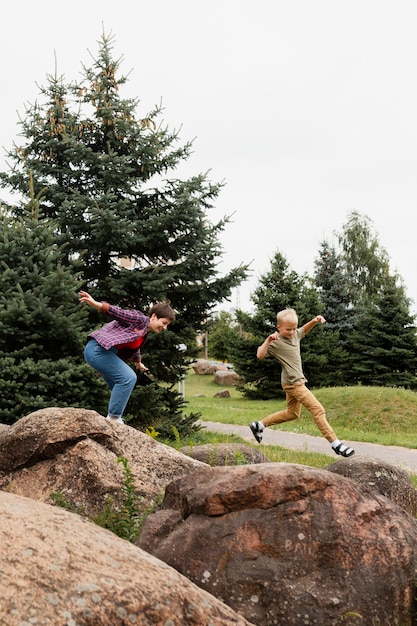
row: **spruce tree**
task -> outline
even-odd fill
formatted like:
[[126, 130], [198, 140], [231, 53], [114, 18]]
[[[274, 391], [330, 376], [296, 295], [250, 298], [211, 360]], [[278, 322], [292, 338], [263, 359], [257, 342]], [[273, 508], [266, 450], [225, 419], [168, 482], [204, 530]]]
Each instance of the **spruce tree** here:
[[19, 218], [10, 218], [3, 213], [0, 218], [0, 385], [1, 389], [0, 412], [0, 421], [9, 424], [35, 410], [52, 406], [67, 407], [89, 407], [93, 403], [98, 410], [105, 410], [103, 386], [91, 369], [84, 363], [82, 354], [85, 340], [86, 312], [79, 306], [77, 294], [79, 283], [76, 271], [67, 267], [62, 263], [62, 252], [56, 244], [52, 226], [39, 221], [36, 215], [30, 212]]
[[[387, 252], [381, 245], [369, 218], [353, 211], [338, 237], [340, 248], [340, 266], [343, 278], [338, 279], [343, 286], [344, 294], [346, 285], [350, 302], [348, 310], [349, 316], [348, 322], [341, 329], [342, 346], [347, 354], [344, 375], [345, 384], [398, 385], [413, 387], [413, 364], [415, 345], [414, 333], [415, 317], [410, 312], [410, 302], [405, 293], [405, 289], [398, 277], [390, 271], [390, 261]], [[408, 349], [397, 350], [393, 341], [396, 334], [400, 345], [404, 340], [409, 341]], [[385, 342], [380, 340], [388, 333], [391, 338]], [[397, 330], [391, 334], [390, 325]]]
[[348, 341], [349, 355], [348, 363], [353, 382], [366, 385], [400, 387], [412, 389], [417, 389], [417, 341], [415, 329], [415, 320], [409, 312], [410, 302], [405, 293], [404, 287], [396, 276], [387, 276], [378, 293], [363, 307], [360, 317], [360, 323], [352, 333]]
[[[8, 158], [13, 164], [13, 171], [0, 174], [1, 185], [25, 194], [29, 193], [29, 170], [32, 174], [35, 195], [43, 190], [40, 207], [42, 216], [54, 219], [60, 244], [65, 243], [68, 256], [82, 255], [84, 266], [82, 276], [87, 289], [94, 288], [95, 295], [123, 306], [142, 306], [145, 310], [158, 299], [169, 297], [173, 305], [181, 314], [182, 323], [198, 327], [215, 305], [230, 296], [230, 290], [246, 278], [246, 266], [240, 266], [224, 276], [218, 276], [217, 266], [222, 250], [219, 237], [229, 220], [227, 216], [213, 225], [208, 216], [223, 186], [209, 181], [206, 174], [199, 174], [186, 180], [178, 180], [174, 171], [191, 156], [192, 143], [178, 146], [178, 133], [170, 131], [160, 120], [162, 109], [158, 106], [141, 118], [136, 115], [138, 100], [121, 99], [120, 92], [127, 79], [123, 76], [117, 78], [120, 62], [112, 57], [113, 39], [103, 35], [97, 59], [91, 68], [84, 68], [84, 82], [69, 86], [56, 77], [48, 77], [48, 85], [40, 90], [47, 103], [43, 106], [36, 104], [28, 109], [26, 118], [22, 123], [22, 134], [27, 140], [26, 144], [9, 151]], [[122, 259], [127, 260], [128, 268], [120, 265]]]
[[315, 267], [314, 278], [314, 283], [320, 295], [320, 298], [323, 304], [323, 314], [327, 321], [327, 328], [339, 331], [341, 342], [352, 329], [352, 310], [353, 306], [351, 298], [349, 294], [349, 285], [345, 270], [341, 262], [340, 256], [334, 247], [330, 246], [327, 241], [322, 241], [319, 251], [319, 255], [314, 262]]
[[346, 384], [350, 377], [347, 361], [347, 353], [344, 347], [348, 337], [353, 328], [355, 319], [354, 306], [351, 300], [348, 281], [340, 257], [335, 248], [323, 241], [319, 250], [319, 255], [315, 262], [315, 271], [313, 281], [321, 300], [323, 308], [322, 313], [326, 320], [327, 364], [326, 368], [328, 383], [322, 382], [323, 386], [334, 386]]
[[[238, 286], [247, 275], [247, 266], [241, 265], [221, 277], [217, 270], [222, 250], [219, 237], [230, 220], [227, 216], [212, 224], [209, 216], [223, 185], [211, 182], [206, 174], [198, 174], [182, 181], [174, 172], [192, 153], [192, 143], [180, 144], [178, 132], [170, 130], [161, 119], [162, 107], [157, 105], [149, 112], [138, 116], [138, 99], [122, 99], [121, 91], [128, 79], [119, 73], [121, 60], [113, 57], [114, 38], [103, 35], [91, 67], [84, 67], [83, 78], [79, 83], [66, 84], [62, 78], [49, 75], [46, 87], [40, 88], [44, 103], [28, 107], [22, 126], [23, 145], [16, 146], [7, 154], [13, 169], [0, 174], [0, 183], [12, 191], [28, 194], [31, 171], [35, 195], [42, 191], [40, 219], [53, 219], [58, 245], [64, 245], [68, 264], [76, 257], [82, 260], [81, 284], [97, 298], [128, 308], [137, 308], [146, 313], [155, 300], [169, 299], [179, 318], [168, 331], [145, 346], [143, 356], [160, 379], [174, 386], [184, 373], [187, 363], [197, 352], [195, 333], [201, 328], [216, 305], [229, 297], [232, 288]], [[89, 311], [91, 327], [103, 322], [94, 311]], [[182, 343], [188, 347], [186, 352], [177, 349]]]

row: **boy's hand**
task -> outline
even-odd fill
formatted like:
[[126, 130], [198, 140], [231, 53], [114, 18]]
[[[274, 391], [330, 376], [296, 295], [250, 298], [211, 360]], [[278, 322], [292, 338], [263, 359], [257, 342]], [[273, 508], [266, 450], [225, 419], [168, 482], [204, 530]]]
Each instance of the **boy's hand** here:
[[267, 355], [268, 350], [269, 346], [270, 343], [275, 340], [279, 340], [279, 334], [276, 330], [275, 332], [269, 335], [264, 341], [262, 345], [258, 347], [257, 352], [257, 358], [260, 359], [264, 359]]
[[322, 323], [322, 324], [326, 323], [326, 319], [321, 315], [317, 315], [319, 316], [316, 316], [315, 321], [318, 323]]

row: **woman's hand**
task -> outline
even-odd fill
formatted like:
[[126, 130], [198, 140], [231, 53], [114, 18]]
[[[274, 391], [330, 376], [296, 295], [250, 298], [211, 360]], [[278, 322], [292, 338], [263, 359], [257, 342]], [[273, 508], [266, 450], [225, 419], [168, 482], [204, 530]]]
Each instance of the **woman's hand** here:
[[84, 291], [80, 291], [79, 294], [79, 301], [88, 305], [100, 311], [102, 307], [102, 303], [97, 301], [88, 293]]
[[136, 361], [135, 360], [134, 365], [136, 369], [136, 370], [141, 371], [148, 371], [148, 368], [140, 361]]

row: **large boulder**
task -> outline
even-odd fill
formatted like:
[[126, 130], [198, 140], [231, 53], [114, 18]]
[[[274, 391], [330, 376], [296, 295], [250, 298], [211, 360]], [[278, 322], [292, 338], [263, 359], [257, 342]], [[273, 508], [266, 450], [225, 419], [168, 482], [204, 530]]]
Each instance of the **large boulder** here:
[[410, 626], [414, 623], [415, 608], [414, 603], [417, 554], [417, 522], [392, 501], [352, 480], [328, 471], [285, 463], [222, 467], [205, 467], [168, 485], [164, 501], [160, 508], [146, 519], [137, 543], [242, 614], [258, 626], [283, 625], [289, 626], [312, 625], [337, 626], [356, 623]]
[[121, 457], [127, 459], [138, 496], [146, 508], [162, 495], [166, 485], [173, 480], [201, 467], [201, 463], [184, 455], [168, 446], [157, 442], [149, 436], [124, 424], [114, 424], [94, 411], [74, 408], [48, 408], [31, 413], [0, 433], [0, 489], [52, 504], [51, 494], [59, 493], [76, 509], [82, 508], [87, 514], [102, 509], [109, 495], [117, 502], [125, 476], [123, 467], [117, 460]]
[[233, 370], [219, 370], [214, 373], [214, 380], [217, 385], [228, 386], [235, 386], [242, 381], [241, 377]]
[[214, 364], [210, 361], [206, 359], [198, 359], [193, 362], [191, 366], [194, 372], [199, 375], [210, 375], [214, 374], [215, 369]]
[[250, 626], [248, 622], [223, 603], [195, 585], [176, 571], [132, 544], [69, 512], [16, 495], [0, 492], [0, 568], [1, 574], [0, 623], [5, 626], [28, 626], [32, 624], [56, 626], [169, 626]]
[[385, 462], [377, 458], [359, 455], [355, 455], [346, 459], [337, 461], [328, 466], [327, 470], [352, 479], [365, 486], [389, 498], [395, 502], [401, 507], [415, 517], [417, 513], [417, 492], [411, 483], [410, 478], [407, 472], [401, 468]]

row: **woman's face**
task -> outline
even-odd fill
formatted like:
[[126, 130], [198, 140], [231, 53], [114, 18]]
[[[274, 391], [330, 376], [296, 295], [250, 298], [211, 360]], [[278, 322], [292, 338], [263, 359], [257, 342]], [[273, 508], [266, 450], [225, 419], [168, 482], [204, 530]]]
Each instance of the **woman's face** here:
[[170, 319], [164, 317], [160, 318], [157, 317], [155, 313], [154, 312], [150, 318], [149, 326], [149, 330], [158, 333], [167, 329], [171, 321]]

